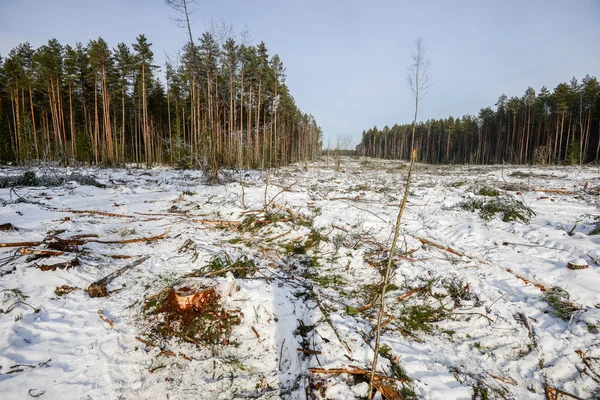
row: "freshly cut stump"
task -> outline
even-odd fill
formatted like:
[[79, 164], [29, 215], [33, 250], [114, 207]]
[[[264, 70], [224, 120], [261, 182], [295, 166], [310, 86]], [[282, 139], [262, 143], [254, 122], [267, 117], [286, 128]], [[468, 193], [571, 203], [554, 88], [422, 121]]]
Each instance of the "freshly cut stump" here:
[[165, 337], [178, 337], [186, 341], [201, 345], [227, 345], [231, 343], [230, 337], [232, 333], [233, 327], [240, 324], [242, 315], [237, 309], [227, 309], [221, 303], [222, 297], [217, 285], [209, 279], [190, 278], [160, 293], [147, 301], [146, 315], [150, 322], [152, 331]]
[[571, 269], [572, 270], [579, 270], [588, 268], [588, 264], [585, 260], [580, 258], [572, 261], [567, 262], [567, 268]]
[[218, 303], [220, 297], [218, 293], [216, 292], [215, 287], [189, 286], [185, 286], [172, 288], [164, 302], [161, 311], [169, 312], [186, 311], [191, 311], [201, 313], [208, 311], [213, 310]]

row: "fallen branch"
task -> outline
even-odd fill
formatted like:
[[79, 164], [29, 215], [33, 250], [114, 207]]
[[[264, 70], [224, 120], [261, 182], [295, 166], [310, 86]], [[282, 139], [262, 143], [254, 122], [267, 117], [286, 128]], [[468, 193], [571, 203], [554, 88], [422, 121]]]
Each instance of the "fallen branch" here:
[[561, 395], [572, 398], [578, 400], [584, 400], [584, 399], [564, 391], [556, 388], [551, 387], [547, 384], [545, 390], [546, 398], [549, 400], [559, 400], [559, 396]]
[[398, 297], [399, 300], [403, 300], [410, 296], [419, 292], [425, 289], [425, 287], [420, 287], [413, 289], [406, 292]]
[[13, 247], [31, 247], [38, 246], [44, 243], [44, 241], [39, 241], [35, 242], [18, 242], [4, 243], [0, 243], [0, 248]]
[[[0, 243], [0, 248], [13, 247], [32, 247], [39, 246], [43, 244], [65, 246], [79, 246], [87, 243], [114, 244], [128, 244], [140, 242], [146, 242], [164, 239], [170, 230], [168, 229], [162, 234], [157, 236], [142, 238], [137, 238], [121, 240], [114, 240], [110, 241], [95, 239], [98, 236], [94, 234], [84, 235], [77, 235], [66, 239], [62, 239], [54, 236], [49, 236], [42, 241], [30, 242], [22, 242]], [[34, 252], [38, 250], [26, 250]]]
[[106, 287], [110, 282], [128, 270], [145, 262], [151, 256], [145, 256], [122, 268], [108, 275], [101, 279], [90, 284], [87, 290], [88, 294], [92, 297], [107, 297], [109, 294]]
[[139, 341], [149, 347], [154, 348], [157, 346], [153, 344], [140, 338], [141, 337], [135, 337], [135, 339]]
[[281, 371], [281, 363], [283, 355], [283, 347], [285, 343], [286, 338], [284, 338], [280, 349], [280, 356], [278, 362], [278, 370]]
[[439, 249], [450, 253], [461, 257], [465, 257], [465, 254], [464, 254], [453, 249], [449, 247], [441, 245], [424, 238], [416, 237], [418, 236], [413, 236], [413, 237], [421, 242], [421, 243], [435, 247]]
[[250, 270], [257, 271], [261, 269], [266, 269], [264, 268], [256, 268], [252, 266], [249, 266], [245, 267], [233, 267], [216, 270], [198, 274], [197, 272], [193, 272], [187, 275], [187, 277], [191, 277], [204, 276], [208, 277], [232, 271], [245, 270]]
[[490, 323], [490, 325], [493, 321], [492, 319], [485, 315], [481, 313], [473, 312], [454, 312], [451, 314], [458, 315], [477, 315], [483, 317], [489, 321]]
[[509, 377], [510, 378], [505, 378], [489, 373], [490, 376], [495, 379], [508, 384], [515, 386], [517, 386], [517, 382], [513, 379]]
[[87, 242], [92, 242], [104, 244], [128, 244], [140, 242], [147, 242], [154, 241], [166, 238], [167, 235], [170, 229], [167, 229], [163, 234], [151, 237], [139, 238], [128, 239], [122, 240], [109, 241], [97, 240], [90, 240]]
[[97, 238], [100, 236], [97, 234], [77, 234], [79, 235], [74, 235], [64, 240], [69, 241], [76, 241], [82, 239], [93, 238]]
[[264, 210], [260, 209], [251, 209], [253, 210], [249, 210], [243, 211], [238, 214], [243, 215], [250, 213], [260, 213]]
[[20, 255], [26, 255], [30, 254], [50, 257], [51, 256], [61, 256], [65, 254], [65, 253], [61, 251], [47, 250], [42, 250], [32, 249], [22, 248], [24, 249], [19, 249], [18, 251]]
[[99, 309], [98, 311], [98, 315], [100, 319], [108, 324], [109, 324], [110, 327], [114, 326], [114, 322], [109, 319], [103, 314], [103, 310]]
[[271, 241], [276, 240], [292, 232], [291, 228], [289, 231], [288, 229], [288, 231], [281, 234], [275, 237], [270, 239]]
[[251, 329], [255, 335], [258, 340], [260, 340], [260, 336], [256, 330], [252, 325], [251, 328]]
[[[597, 383], [600, 384], [600, 373], [596, 372], [592, 367], [592, 363], [590, 360], [594, 361], [599, 364], [599, 358], [590, 357], [586, 357], [584, 352], [581, 350], [576, 350], [576, 352], [580, 357], [585, 366], [587, 367], [590, 372], [584, 371], [589, 376]], [[593, 374], [594, 376], [591, 375]]]
[[48, 265], [44, 264], [39, 264], [35, 266], [42, 271], [55, 271], [58, 269], [69, 269], [80, 265], [79, 259], [76, 256], [75, 258], [69, 261], [52, 264]]
[[135, 216], [120, 214], [106, 212], [91, 210], [75, 210], [71, 209], [61, 210], [55, 209], [55, 211], [68, 213], [67, 212], [78, 214], [89, 214], [105, 216], [109, 217], [122, 218], [136, 218]]
[[534, 282], [527, 279], [515, 273], [510, 269], [507, 269], [506, 271], [522, 281], [527, 284], [530, 284], [536, 287], [543, 292], [547, 291], [549, 288], [539, 283]]
[[367, 304], [358, 308], [357, 307], [357, 311], [362, 312], [367, 310], [373, 307], [377, 301], [379, 295], [377, 292], [373, 297], [371, 301]]
[[[297, 181], [285, 187], [267, 202], [265, 204], [263, 208], [263, 211], [267, 210], [268, 206], [282, 193], [289, 190], [294, 185], [298, 182]], [[266, 197], [266, 192], [265, 190], [265, 199]], [[267, 184], [268, 186], [268, 182], [267, 180]]]
[[364, 202], [368, 202], [368, 200], [364, 199], [361, 198], [360, 195], [358, 195], [354, 197], [340, 197], [326, 198], [326, 200], [333, 201], [340, 200], [351, 201]]
[[185, 215], [185, 212], [173, 213], [149, 213], [135, 212], [133, 213], [137, 215], [150, 216], [180, 216]]
[[[134, 257], [134, 256], [130, 255], [110, 254], [102, 254], [103, 256], [115, 259], [129, 259]], [[137, 255], [136, 257], [141, 257], [141, 255]]]
[[173, 352], [169, 350], [162, 348], [161, 349], [160, 354], [163, 355], [170, 357], [176, 357], [176, 354]]
[[149, 374], [150, 372], [151, 374], [155, 372], [160, 369], [165, 368], [165, 365], [160, 365], [158, 366], [153, 368], [149, 370]]
[[534, 189], [535, 192], [549, 193], [562, 194], [573, 194], [574, 192], [569, 190], [559, 189]]
[[344, 232], [349, 233], [349, 230], [343, 227], [333, 224], [332, 223], [332, 227], [336, 229], [340, 230]]
[[240, 226], [241, 222], [237, 221], [217, 220], [190, 219], [191, 222], [200, 223], [204, 225], [210, 226], [225, 227], [232, 228], [236, 228]]

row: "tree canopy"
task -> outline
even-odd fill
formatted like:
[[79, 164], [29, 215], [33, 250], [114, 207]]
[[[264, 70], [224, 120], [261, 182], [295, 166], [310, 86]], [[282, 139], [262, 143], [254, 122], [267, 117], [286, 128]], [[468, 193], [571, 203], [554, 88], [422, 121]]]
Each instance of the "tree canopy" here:
[[[416, 125], [415, 146], [420, 149], [419, 157], [421, 162], [436, 163], [537, 163], [543, 164], [554, 163], [577, 164], [598, 161], [600, 150], [600, 86], [597, 78], [587, 75], [579, 82], [575, 77], [568, 83], [561, 83], [551, 92], [544, 86], [537, 92], [529, 86], [522, 97], [508, 97], [504, 94], [500, 95], [494, 109], [490, 107], [483, 107], [477, 116], [467, 115], [457, 118], [452, 117], [422, 121]], [[411, 124], [404, 124], [380, 129], [376, 127], [363, 131], [361, 143], [356, 147], [359, 155], [395, 159], [409, 159], [411, 152], [410, 142]]]
[[197, 45], [188, 42], [176, 57], [165, 64], [164, 77], [154, 63], [152, 44], [145, 35], [139, 35], [131, 46], [121, 42], [113, 49], [102, 37], [85, 44], [63, 45], [54, 39], [36, 49], [26, 42], [12, 49], [5, 58], [0, 57], [0, 162], [33, 160], [42, 161], [58, 161], [65, 165], [77, 162], [107, 165], [140, 164], [171, 164], [183, 167], [269, 167], [314, 158], [319, 154], [322, 138], [321, 130], [313, 117], [300, 111], [285, 83], [284, 67], [277, 54], [270, 56], [264, 41], [256, 45], [238, 42], [234, 37], [205, 32], [195, 41]]

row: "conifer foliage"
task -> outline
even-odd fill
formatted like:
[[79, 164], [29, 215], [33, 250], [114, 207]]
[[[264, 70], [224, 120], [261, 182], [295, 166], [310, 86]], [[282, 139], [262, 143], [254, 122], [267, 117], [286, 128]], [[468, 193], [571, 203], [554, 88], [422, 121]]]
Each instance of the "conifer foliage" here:
[[66, 166], [76, 162], [108, 166], [129, 163], [144, 165], [169, 164], [188, 168], [205, 167], [214, 171], [221, 167], [262, 168], [312, 159], [320, 153], [322, 133], [313, 117], [299, 110], [285, 83], [285, 69], [278, 55], [270, 56], [263, 41], [257, 45], [237, 42], [233, 37], [206, 32], [195, 42], [186, 44], [175, 61], [168, 61], [162, 75], [155, 61], [151, 43], [145, 35], [139, 35], [131, 46], [120, 42], [113, 49], [102, 37], [85, 44], [63, 45], [54, 39], [35, 50], [28, 42], [16, 46], [4, 58], [0, 57], [0, 162], [37, 160], [59, 162]]
[[[417, 124], [415, 136], [415, 147], [420, 149], [419, 156], [421, 162], [436, 163], [467, 163], [486, 164], [506, 162], [516, 164], [580, 164], [598, 161], [600, 154], [600, 85], [595, 77], [587, 75], [580, 82], [574, 77], [569, 84], [561, 83], [551, 92], [545, 86], [537, 93], [530, 86], [521, 97], [509, 98], [504, 94], [499, 97], [495, 110], [490, 107], [482, 108], [477, 116], [468, 115], [458, 118], [431, 119]], [[410, 159], [412, 123], [379, 129], [375, 127], [363, 132], [361, 142], [357, 147], [358, 154], [365, 156], [394, 159]]]

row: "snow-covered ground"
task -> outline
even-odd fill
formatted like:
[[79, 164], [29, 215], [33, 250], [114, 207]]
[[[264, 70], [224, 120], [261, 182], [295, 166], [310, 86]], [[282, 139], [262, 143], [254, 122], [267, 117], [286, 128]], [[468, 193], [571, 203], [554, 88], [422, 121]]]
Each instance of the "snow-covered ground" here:
[[[365, 398], [368, 387], [364, 375], [322, 373], [335, 368], [370, 369], [377, 309], [376, 295], [409, 167], [402, 162], [367, 159], [343, 159], [340, 172], [326, 161], [262, 172], [232, 173], [227, 184], [209, 187], [198, 171], [100, 169], [76, 171], [93, 177], [106, 188], [69, 183], [55, 187], [18, 187], [0, 190], [0, 224], [12, 224], [17, 230], [0, 230], [0, 399], [100, 399]], [[588, 235], [599, 224], [600, 171], [593, 167], [441, 166], [416, 165], [386, 300], [378, 373], [399, 378], [392, 383], [410, 399], [411, 392], [424, 399], [460, 399], [483, 398], [539, 399], [554, 388], [584, 399], [600, 397], [600, 235]], [[152, 331], [152, 318], [144, 310], [145, 301], [191, 272], [217, 287], [223, 307], [242, 316], [226, 344], [208, 345], [159, 336]], [[518, 207], [517, 200], [533, 211], [529, 223], [502, 220], [502, 212], [486, 219], [460, 205], [498, 201]], [[261, 268], [246, 277], [204, 275], [206, 265], [217, 256], [227, 263], [245, 256]], [[134, 261], [140, 256], [151, 256], [109, 283], [110, 297], [91, 298], [85, 290], [89, 284]], [[59, 256], [42, 257], [35, 251], [47, 249], [54, 237], [69, 238], [84, 234], [82, 244]], [[34, 168], [37, 175], [66, 175], [75, 170]], [[548, 304], [548, 293], [561, 294], [554, 286], [565, 290], [561, 319], [560, 300]], [[0, 167], [0, 178], [21, 174], [25, 169]], [[569, 270], [567, 262], [581, 259], [589, 268]], [[76, 260], [78, 264], [53, 269], [52, 265]], [[65, 294], [55, 292], [64, 285], [77, 289]], [[33, 242], [4, 248], [2, 243]], [[222, 221], [242, 221], [240, 226]], [[399, 382], [409, 376], [413, 383]]]

